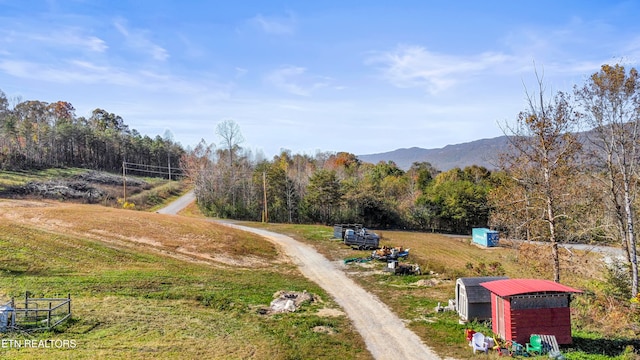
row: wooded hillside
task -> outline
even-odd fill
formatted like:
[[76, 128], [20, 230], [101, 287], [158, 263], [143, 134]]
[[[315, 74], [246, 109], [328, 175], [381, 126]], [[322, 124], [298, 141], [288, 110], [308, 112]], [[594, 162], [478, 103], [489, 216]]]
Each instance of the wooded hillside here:
[[122, 171], [123, 161], [154, 166], [166, 167], [170, 165], [178, 168], [179, 160], [184, 152], [182, 146], [174, 142], [170, 136], [152, 138], [128, 127], [120, 116], [99, 108], [94, 109], [89, 118], [76, 116], [74, 108], [71, 103], [64, 101], [49, 103], [36, 100], [20, 101], [12, 106], [4, 92], [0, 91], [0, 170], [23, 170], [53, 167], [80, 167], [98, 170]]

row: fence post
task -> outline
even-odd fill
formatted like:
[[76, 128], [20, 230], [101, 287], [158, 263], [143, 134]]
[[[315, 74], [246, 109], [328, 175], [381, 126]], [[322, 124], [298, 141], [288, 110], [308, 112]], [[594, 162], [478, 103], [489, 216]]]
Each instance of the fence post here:
[[51, 312], [52, 304], [53, 303], [49, 302], [49, 309], [47, 313], [47, 329], [50, 329], [51, 325]]
[[28, 319], [28, 299], [29, 295], [28, 291], [26, 292], [25, 293], [25, 321], [29, 320]]
[[70, 293], [68, 293], [68, 313], [71, 318], [71, 300]]
[[13, 296], [11, 299], [12, 316], [11, 323], [12, 329], [15, 328], [15, 322], [17, 314], [16, 310], [15, 309], [15, 299]]

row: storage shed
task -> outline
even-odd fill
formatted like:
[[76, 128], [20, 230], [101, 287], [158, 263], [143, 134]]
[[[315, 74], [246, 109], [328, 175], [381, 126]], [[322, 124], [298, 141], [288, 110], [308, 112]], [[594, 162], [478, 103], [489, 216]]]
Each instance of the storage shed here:
[[520, 343], [526, 343], [529, 339], [531, 334], [554, 335], [559, 344], [572, 344], [571, 330], [570, 303], [572, 293], [581, 293], [582, 291], [551, 281], [536, 279], [508, 279], [481, 283], [481, 285], [491, 292], [492, 322], [493, 332], [499, 335], [503, 340], [514, 340]]
[[456, 279], [455, 296], [455, 308], [462, 322], [467, 322], [475, 319], [480, 321], [491, 320], [492, 316], [491, 305], [491, 294], [489, 290], [479, 284], [481, 283], [506, 279], [508, 277], [466, 277]]
[[472, 241], [473, 243], [487, 247], [494, 247], [498, 245], [499, 239], [499, 232], [485, 228], [472, 228]]

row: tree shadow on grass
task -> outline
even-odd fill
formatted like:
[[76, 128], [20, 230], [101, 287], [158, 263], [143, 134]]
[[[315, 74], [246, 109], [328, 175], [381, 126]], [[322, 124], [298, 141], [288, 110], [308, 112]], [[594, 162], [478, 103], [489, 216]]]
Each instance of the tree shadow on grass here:
[[573, 337], [573, 344], [568, 347], [567, 350], [581, 351], [588, 354], [603, 355], [614, 357], [622, 355], [630, 352], [640, 354], [640, 339], [597, 339], [578, 337]]

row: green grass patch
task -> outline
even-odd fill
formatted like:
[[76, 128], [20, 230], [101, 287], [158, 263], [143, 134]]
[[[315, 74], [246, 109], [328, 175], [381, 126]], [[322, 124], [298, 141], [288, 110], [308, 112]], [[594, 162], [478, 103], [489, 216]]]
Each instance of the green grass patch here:
[[132, 196], [128, 197], [127, 201], [136, 204], [136, 209], [152, 211], [156, 211], [161, 208], [170, 203], [185, 193], [190, 190], [186, 182], [182, 181], [172, 181], [155, 179], [154, 181], [149, 181], [144, 179], [154, 186], [149, 189], [142, 191]]
[[[421, 337], [425, 343], [442, 356], [461, 359], [474, 358], [464, 336], [464, 330], [468, 328], [488, 334], [492, 334], [491, 326], [483, 323], [460, 324], [456, 312], [434, 312], [438, 304], [447, 305], [449, 299], [454, 299], [455, 279], [464, 276], [505, 275], [514, 278], [540, 278], [537, 267], [546, 266], [542, 261], [544, 254], [525, 248], [519, 250], [508, 247], [482, 249], [471, 244], [468, 237], [455, 237], [427, 233], [386, 231], [378, 233], [382, 236], [381, 245], [411, 248], [409, 258], [400, 262], [419, 264], [423, 272], [420, 276], [399, 276], [380, 272], [387, 264], [375, 261], [364, 264], [352, 263], [346, 266], [354, 280], [385, 303], [397, 314], [408, 323], [409, 327]], [[599, 292], [602, 282], [593, 258], [574, 253], [571, 259], [563, 259], [562, 265], [564, 282], [585, 290], [585, 295], [573, 301], [574, 318], [574, 345], [562, 348], [563, 354], [569, 359], [636, 359], [640, 350], [640, 342], [632, 336], [619, 338], [600, 332], [586, 332], [580, 329], [586, 320], [606, 316], [612, 316], [612, 322], [634, 326], [633, 308], [628, 314], [613, 316], [611, 311], [596, 315], [596, 310], [605, 306], [600, 297], [596, 300], [593, 291]], [[242, 223], [248, 226], [255, 226], [286, 234], [312, 245], [330, 259], [337, 260], [353, 257], [367, 257], [371, 252], [351, 250], [340, 241], [332, 240], [332, 228], [327, 226], [276, 224]], [[419, 280], [427, 281], [428, 286], [416, 286]], [[593, 329], [598, 324], [591, 321], [588, 328]]]
[[[34, 297], [65, 297], [71, 295], [73, 316], [71, 321], [47, 333], [14, 333], [0, 334], [0, 341], [74, 341], [75, 348], [0, 348], [0, 357], [8, 359], [92, 359], [96, 358], [159, 359], [175, 358], [228, 359], [370, 359], [363, 342], [346, 317], [321, 317], [316, 314], [321, 307], [337, 307], [322, 289], [302, 276], [292, 264], [276, 264], [271, 267], [256, 269], [215, 266], [184, 261], [145, 250], [121, 246], [116, 244], [15, 223], [3, 219], [0, 229], [0, 300], [21, 299], [27, 291]], [[278, 290], [297, 291], [306, 290], [319, 296], [324, 302], [305, 305], [295, 313], [274, 315], [261, 315], [260, 309], [268, 306]], [[161, 215], [131, 212], [131, 217], [141, 216], [141, 221], [150, 217], [162, 219], [169, 218]], [[149, 225], [148, 236], [153, 237], [154, 227]], [[255, 236], [251, 241], [258, 243], [265, 241]], [[211, 241], [234, 241], [223, 237]], [[65, 211], [56, 210], [66, 220]], [[256, 252], [263, 248], [255, 244]]]

